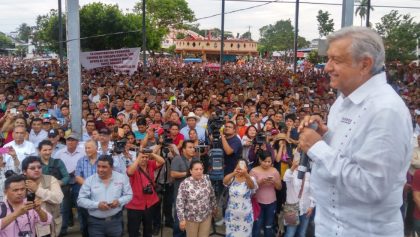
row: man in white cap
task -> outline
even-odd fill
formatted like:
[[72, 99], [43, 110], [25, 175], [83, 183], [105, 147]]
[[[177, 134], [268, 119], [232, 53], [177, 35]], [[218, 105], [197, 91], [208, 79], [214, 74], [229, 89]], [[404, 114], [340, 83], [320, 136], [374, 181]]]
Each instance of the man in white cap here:
[[181, 129], [180, 133], [184, 135], [185, 140], [189, 140], [190, 139], [189, 135], [189, 131], [192, 129], [195, 129], [197, 133], [198, 137], [199, 140], [204, 142], [206, 139], [206, 132], [204, 128], [200, 127], [197, 126], [197, 122], [201, 119], [197, 116], [196, 116], [194, 112], [189, 112], [187, 117], [186, 118], [187, 124], [188, 125]]

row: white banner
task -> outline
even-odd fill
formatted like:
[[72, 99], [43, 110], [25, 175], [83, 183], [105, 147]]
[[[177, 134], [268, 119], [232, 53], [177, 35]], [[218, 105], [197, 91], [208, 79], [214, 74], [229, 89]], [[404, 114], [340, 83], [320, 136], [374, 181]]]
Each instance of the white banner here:
[[96, 51], [86, 52], [82, 52], [80, 56], [80, 60], [83, 67], [89, 70], [90, 69], [111, 66], [114, 70], [119, 71], [127, 72], [128, 70], [130, 75], [134, 73], [137, 69], [139, 61], [140, 48], [128, 48], [124, 49], [112, 50]]

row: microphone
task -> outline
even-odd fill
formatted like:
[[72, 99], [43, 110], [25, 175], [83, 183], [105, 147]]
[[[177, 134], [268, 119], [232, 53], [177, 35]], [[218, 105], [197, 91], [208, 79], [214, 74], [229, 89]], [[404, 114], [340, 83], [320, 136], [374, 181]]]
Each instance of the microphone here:
[[[309, 158], [306, 153], [302, 152], [301, 155], [298, 168], [297, 167], [298, 173], [298, 179], [303, 179], [303, 178], [305, 174], [308, 170], [309, 166]], [[311, 123], [308, 127], [314, 130], [317, 130], [318, 128], [318, 124], [314, 123]]]

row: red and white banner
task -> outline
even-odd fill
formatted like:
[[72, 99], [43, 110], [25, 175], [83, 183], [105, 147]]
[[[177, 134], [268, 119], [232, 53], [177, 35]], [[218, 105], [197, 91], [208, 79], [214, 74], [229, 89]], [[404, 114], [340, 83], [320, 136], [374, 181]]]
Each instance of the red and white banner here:
[[140, 48], [125, 48], [127, 49], [109, 50], [100, 51], [82, 52], [80, 55], [80, 60], [83, 67], [89, 70], [90, 69], [111, 66], [114, 70], [119, 71], [127, 72], [128, 71], [130, 75], [134, 73], [137, 69], [138, 64], [139, 62]]

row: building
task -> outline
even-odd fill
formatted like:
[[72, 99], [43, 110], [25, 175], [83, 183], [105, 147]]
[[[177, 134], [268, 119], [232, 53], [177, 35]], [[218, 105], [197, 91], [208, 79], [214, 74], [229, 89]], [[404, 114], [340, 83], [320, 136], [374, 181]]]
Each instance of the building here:
[[[220, 40], [212, 39], [196, 39], [189, 37], [181, 40], [175, 40], [175, 45], [176, 47], [175, 52], [179, 54], [183, 57], [192, 56], [196, 57], [200, 57], [204, 60], [218, 60], [220, 56], [221, 44]], [[257, 46], [258, 46], [256, 42], [250, 40], [238, 39], [228, 39], [224, 41], [224, 54], [231, 56], [258, 56]]]

